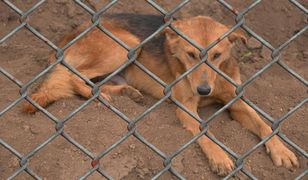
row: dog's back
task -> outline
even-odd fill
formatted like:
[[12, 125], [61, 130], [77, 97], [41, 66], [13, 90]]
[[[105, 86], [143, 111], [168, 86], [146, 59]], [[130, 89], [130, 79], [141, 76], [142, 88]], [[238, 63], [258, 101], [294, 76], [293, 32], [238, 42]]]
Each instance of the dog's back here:
[[149, 36], [162, 25], [164, 24], [163, 17], [161, 16], [154, 15], [140, 14], [136, 14], [123, 13], [119, 14], [108, 14], [102, 18], [102, 23], [103, 25], [105, 20], [111, 20], [115, 21], [117, 26], [127, 30], [142, 40], [148, 37]]
[[[117, 26], [124, 29], [128, 31], [140, 39], [141, 42], [147, 38], [151, 35], [157, 30], [164, 24], [163, 16], [154, 15], [142, 14], [128, 14], [124, 13], [122, 14], [118, 14], [106, 15], [107, 23], [108, 21], [109, 20], [114, 21]], [[164, 32], [161, 32], [149, 41], [142, 46], [142, 49], [154, 56], [160, 55], [164, 54], [164, 45], [165, 37], [163, 33]], [[101, 23], [104, 24], [104, 18]]]

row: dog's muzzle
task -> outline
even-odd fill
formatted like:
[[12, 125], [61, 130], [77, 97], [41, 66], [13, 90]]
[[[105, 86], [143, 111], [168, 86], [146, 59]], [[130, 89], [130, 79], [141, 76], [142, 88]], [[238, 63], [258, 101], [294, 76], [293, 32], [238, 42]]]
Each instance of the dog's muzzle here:
[[211, 92], [211, 88], [207, 82], [206, 82], [202, 84], [197, 87], [197, 92], [201, 95], [209, 95]]

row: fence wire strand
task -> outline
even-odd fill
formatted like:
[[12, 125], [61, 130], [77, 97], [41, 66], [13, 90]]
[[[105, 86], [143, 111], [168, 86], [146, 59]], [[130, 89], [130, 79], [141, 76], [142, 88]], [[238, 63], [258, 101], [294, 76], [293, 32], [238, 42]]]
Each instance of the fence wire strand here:
[[[0, 73], [6, 77], [20, 88], [20, 97], [0, 111], [0, 117], [24, 99], [36, 107], [52, 121], [55, 125], [55, 132], [38, 145], [32, 150], [26, 154], [21, 154], [8, 143], [0, 138], [0, 145], [16, 156], [19, 160], [20, 166], [8, 179], [13, 179], [21, 173], [25, 172], [35, 179], [43, 179], [30, 169], [28, 165], [28, 160], [44, 147], [60, 136], [61, 136], [85, 154], [92, 159], [90, 170], [81, 175], [80, 179], [85, 179], [96, 172], [108, 179], [112, 179], [100, 164], [100, 160], [118, 146], [124, 142], [130, 137], [133, 136], [163, 159], [164, 168], [159, 171], [152, 179], [157, 179], [168, 171], [173, 175], [179, 179], [185, 179], [181, 174], [172, 167], [172, 161], [175, 157], [192, 144], [196, 142], [200, 137], [205, 135], [235, 159], [236, 168], [223, 179], [229, 179], [240, 171], [251, 179], [258, 179], [250, 172], [244, 168], [245, 159], [258, 148], [263, 145], [275, 135], [277, 135], [284, 141], [295, 149], [307, 159], [308, 155], [306, 151], [293, 142], [282, 133], [279, 128], [281, 123], [285, 121], [291, 115], [308, 102], [308, 97], [307, 97], [284, 115], [276, 120], [248, 99], [243, 96], [246, 87], [275, 63], [306, 86], [308, 86], [307, 80], [281, 61], [281, 52], [291, 43], [301, 35], [308, 29], [308, 24], [300, 30], [293, 36], [276, 48], [256, 33], [245, 24], [245, 15], [263, 1], [257, 0], [239, 12], [227, 2], [223, 0], [217, 0], [221, 5], [230, 11], [236, 16], [235, 20], [236, 24], [232, 27], [218, 39], [210, 44], [208, 47], [203, 48], [193, 40], [188, 37], [171, 23], [175, 20], [173, 15], [188, 4], [191, 0], [183, 0], [172, 9], [168, 11], [152, 0], [144, 0], [146, 2], [164, 16], [165, 23], [159, 27], [156, 31], [134, 47], [130, 47], [109, 31], [100, 23], [101, 19], [106, 11], [116, 4], [120, 0], [113, 0], [101, 8], [95, 11], [81, 0], [75, 0], [73, 1], [91, 15], [92, 24], [64, 46], [60, 48], [30, 25], [28, 16], [47, 0], [41, 0], [35, 4], [25, 12], [8, 0], [2, 0], [6, 5], [20, 16], [20, 24], [0, 39], [0, 45], [13, 36], [20, 30], [24, 28], [35, 35], [39, 39], [52, 48], [56, 54], [57, 60], [25, 84], [21, 82], [8, 72], [4, 68], [0, 67]], [[171, 88], [204, 63], [211, 67], [215, 72], [233, 85], [236, 89], [237, 96], [212, 115], [206, 119], [199, 118], [182, 104], [171, 96]], [[201, 62], [197, 64], [178, 77], [172, 83], [167, 84], [143, 65], [137, 61], [137, 51], [150, 41], [167, 27], [171, 28], [175, 32], [189, 43], [200, 51]], [[208, 123], [216, 117], [239, 99], [241, 99], [257, 112], [270, 122], [273, 132], [253, 147], [241, 155], [236, 154], [228, 147], [211, 135], [208, 131]], [[269, 49], [272, 53], [271, 61], [240, 85], [223, 72], [208, 61], [208, 51], [233, 32], [240, 28], [245, 31], [252, 37], [256, 39]], [[64, 51], [93, 29], [97, 28], [121, 46], [127, 50], [127, 59], [125, 63], [97, 84], [93, 83], [65, 61]], [[58, 64], [61, 64], [91, 87], [93, 96], [61, 120], [58, 119], [45, 109], [32, 100], [28, 94], [28, 88], [38, 79], [45, 75]], [[100, 87], [131, 64], [135, 64], [140, 69], [165, 88], [164, 89], [165, 96], [158, 101], [153, 105], [134, 119], [129, 118], [100, 95]], [[194, 118], [200, 125], [201, 132], [185, 143], [173, 153], [167, 155], [148, 141], [140, 134], [136, 128], [136, 124], [144, 119], [144, 117], [168, 99], [177, 106]], [[125, 122], [127, 123], [127, 132], [119, 139], [96, 155], [75, 140], [64, 131], [64, 125], [76, 114], [88, 105], [97, 99], [100, 103], [108, 108]], [[304, 6], [295, 0], [289, 0], [289, 2], [307, 15], [308, 11]], [[296, 179], [300, 179], [308, 174], [308, 170], [304, 170]]]

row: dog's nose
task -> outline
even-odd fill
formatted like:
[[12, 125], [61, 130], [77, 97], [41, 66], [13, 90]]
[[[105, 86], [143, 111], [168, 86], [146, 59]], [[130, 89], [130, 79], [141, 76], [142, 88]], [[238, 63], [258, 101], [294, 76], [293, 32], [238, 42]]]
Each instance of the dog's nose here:
[[211, 87], [206, 83], [197, 87], [197, 92], [201, 95], [209, 95], [211, 91]]

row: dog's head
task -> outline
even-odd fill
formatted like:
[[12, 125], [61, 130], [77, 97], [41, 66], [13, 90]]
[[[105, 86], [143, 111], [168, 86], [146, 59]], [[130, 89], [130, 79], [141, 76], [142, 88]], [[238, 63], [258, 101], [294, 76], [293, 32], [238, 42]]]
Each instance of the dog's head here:
[[[168, 27], [165, 31], [166, 40], [165, 43], [166, 50], [169, 55], [168, 62], [173, 72], [176, 76], [186, 71], [201, 60], [199, 56], [200, 52], [185, 40]], [[193, 40], [204, 48], [206, 47], [225, 33], [229, 29], [226, 26], [208, 17], [198, 16], [197, 17], [175, 21], [174, 25], [187, 36]], [[194, 94], [206, 96], [211, 94], [215, 88], [215, 81], [217, 73], [204, 63], [187, 76], [191, 87]], [[230, 52], [234, 42], [239, 39], [246, 43], [246, 36], [240, 32], [234, 32], [221, 41], [208, 52], [208, 60], [212, 64], [219, 68], [222, 63], [230, 58], [231, 54]]]

